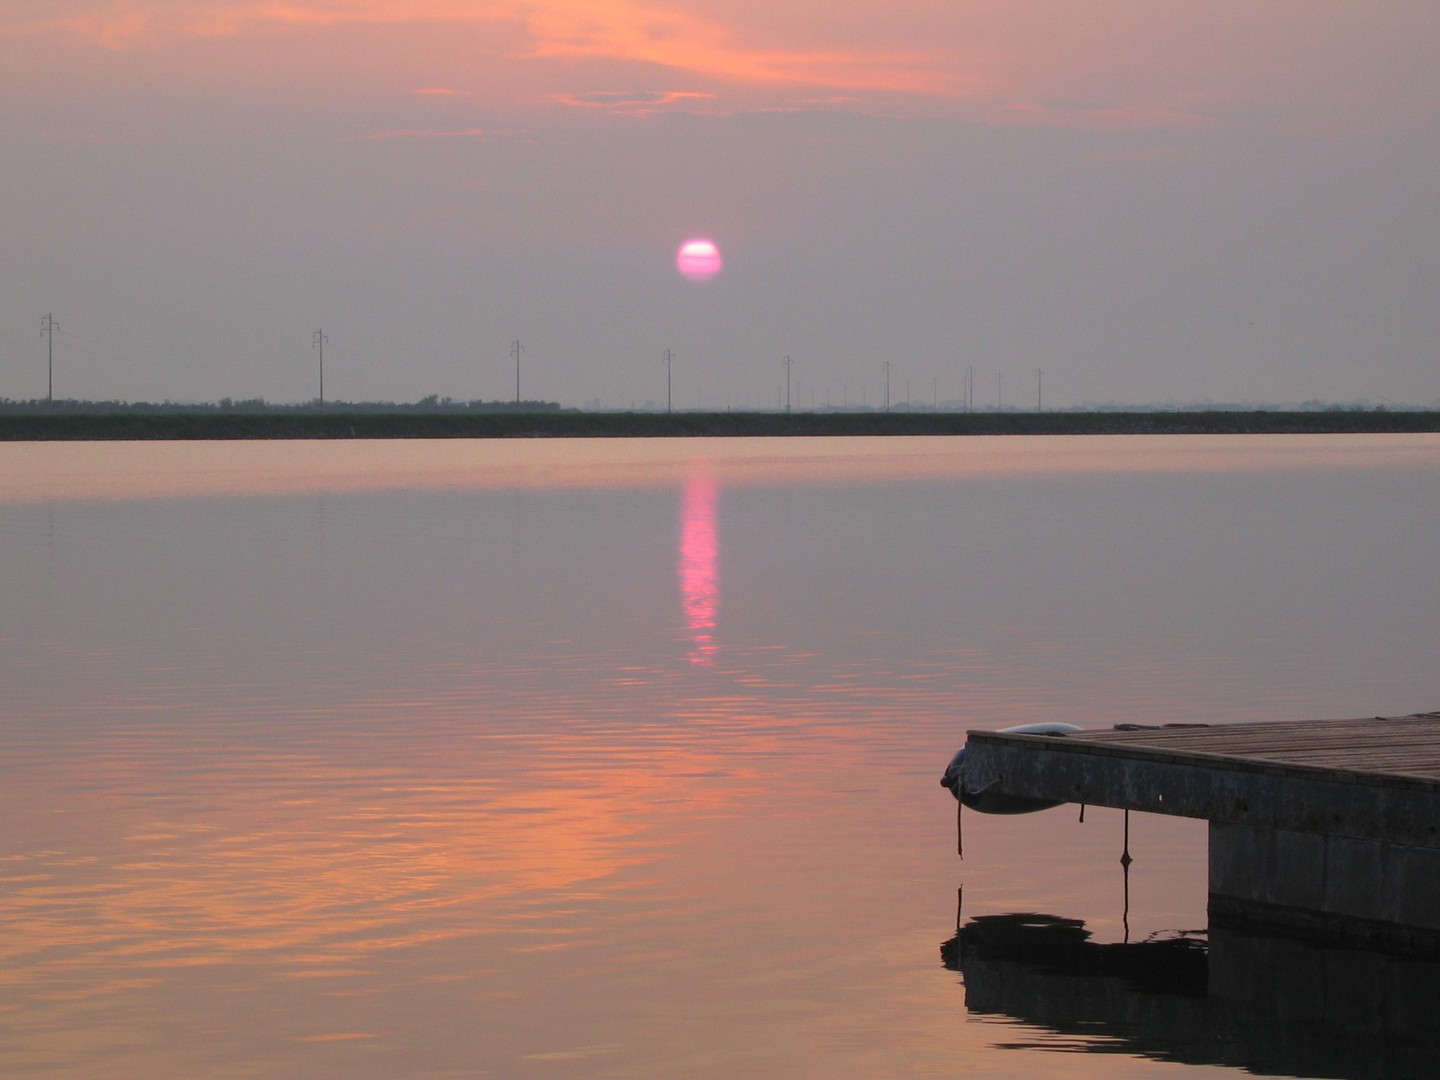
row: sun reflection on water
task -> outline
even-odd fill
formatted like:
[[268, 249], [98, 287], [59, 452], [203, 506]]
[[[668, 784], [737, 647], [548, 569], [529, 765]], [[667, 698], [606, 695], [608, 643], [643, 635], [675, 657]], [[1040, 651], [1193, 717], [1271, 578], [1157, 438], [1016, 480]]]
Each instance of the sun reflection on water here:
[[689, 660], [696, 666], [712, 665], [716, 647], [714, 635], [718, 605], [718, 542], [716, 528], [717, 485], [709, 476], [696, 476], [687, 481], [682, 497], [679, 573], [688, 629], [693, 642]]

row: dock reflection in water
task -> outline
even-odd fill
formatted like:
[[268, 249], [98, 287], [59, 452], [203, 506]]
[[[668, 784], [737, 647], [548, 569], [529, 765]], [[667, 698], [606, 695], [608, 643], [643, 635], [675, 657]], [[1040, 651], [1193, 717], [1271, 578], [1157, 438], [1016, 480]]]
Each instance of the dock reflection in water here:
[[1130, 1054], [1182, 1064], [1236, 1066], [1257, 1074], [1370, 1080], [1432, 1076], [1440, 1055], [1440, 1031], [1434, 1021], [1433, 1003], [1440, 1000], [1440, 964], [1359, 950], [1323, 947], [1292, 939], [1256, 936], [1212, 928], [1207, 935], [1181, 934], [1134, 943], [1096, 944], [1081, 921], [1043, 914], [1017, 913], [974, 917], [940, 947], [943, 963], [963, 976], [966, 1008], [971, 1017], [1008, 1018], [1066, 1038], [1058, 1042], [1050, 1035], [1008, 1040], [1004, 1047]]

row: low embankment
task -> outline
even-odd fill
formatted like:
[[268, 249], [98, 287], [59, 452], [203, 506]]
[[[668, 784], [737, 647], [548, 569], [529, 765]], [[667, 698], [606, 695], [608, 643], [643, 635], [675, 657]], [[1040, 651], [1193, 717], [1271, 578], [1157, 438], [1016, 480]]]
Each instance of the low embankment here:
[[0, 414], [0, 440], [137, 440], [588, 437], [684, 437], [924, 435], [1231, 434], [1294, 434], [1413, 432], [1440, 432], [1440, 411], [1170, 412], [941, 413], [773, 413], [751, 412], [605, 413], [570, 411], [483, 413], [352, 412], [343, 410], [299, 410], [270, 414], [209, 410], [106, 413], [69, 412]]

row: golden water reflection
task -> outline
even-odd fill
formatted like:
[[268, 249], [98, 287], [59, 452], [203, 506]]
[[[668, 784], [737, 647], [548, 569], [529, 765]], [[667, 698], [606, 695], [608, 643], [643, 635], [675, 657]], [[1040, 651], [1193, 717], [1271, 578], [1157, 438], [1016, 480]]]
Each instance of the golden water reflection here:
[[[607, 969], [598, 908], [620, 921], [665, 902], [674, 890], [652, 878], [665, 847], [694, 841], [720, 802], [744, 798], [746, 769], [670, 739], [573, 741], [471, 730], [462, 719], [410, 716], [389, 727], [286, 725], [279, 740], [272, 724], [131, 725], [123, 732], [90, 729], [80, 745], [44, 737], [3, 740], [9, 780], [0, 798], [0, 1012], [12, 1036], [0, 1041], [0, 1075], [24, 1075], [51, 1062], [110, 1075], [181, 1075], [172, 1046], [205, 1056], [207, 1042], [182, 1029], [211, 1030], [216, 1060], [188, 1063], [208, 1074], [225, 1054], [253, 1062], [278, 1053], [285, 1062], [269, 1074], [304, 1074], [288, 1045], [368, 1041], [412, 1054], [418, 1029], [403, 1018], [406, 997], [428, 998], [432, 1007], [504, 1015], [513, 1057], [548, 1046], [542, 1024], [515, 1019], [507, 1002], [532, 1003], [570, 955]], [[467, 1034], [451, 1050], [474, 1044]]]
[[436, 491], [679, 485], [688, 481], [696, 462], [708, 462], [717, 483], [732, 484], [958, 479], [1006, 476], [1363, 469], [1440, 465], [1440, 434], [1379, 434], [1375, 435], [965, 436], [680, 439], [306, 440], [109, 443], [0, 443], [0, 503], [74, 499], [127, 499], [370, 491]]

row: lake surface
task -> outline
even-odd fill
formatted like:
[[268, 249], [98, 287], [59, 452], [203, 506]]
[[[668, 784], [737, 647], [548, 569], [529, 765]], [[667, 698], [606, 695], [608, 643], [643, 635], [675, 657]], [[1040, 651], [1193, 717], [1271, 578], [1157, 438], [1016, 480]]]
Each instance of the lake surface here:
[[[0, 445], [0, 1074], [9, 1077], [827, 1077], [1209, 1077], [1253, 1071], [1316, 1076], [1425, 1075], [1439, 1061], [1383, 988], [1431, 986], [1432, 967], [1261, 941], [1211, 941], [1210, 987], [1224, 964], [1364, 972], [1372, 996], [1313, 1007], [1278, 992], [1275, 1021], [1204, 999], [1206, 892], [1204, 823], [1132, 814], [1128, 882], [1121, 877], [1122, 815], [1070, 807], [1018, 818], [965, 817], [965, 859], [957, 859], [954, 803], [937, 779], [967, 729], [1025, 722], [1232, 721], [1399, 714], [1440, 709], [1440, 436], [1115, 437]], [[1201, 971], [1200, 988], [1098, 980], [1044, 966], [1051, 958], [1165, 940], [1164, 972]]]

